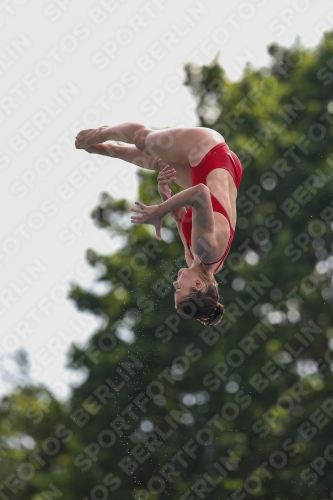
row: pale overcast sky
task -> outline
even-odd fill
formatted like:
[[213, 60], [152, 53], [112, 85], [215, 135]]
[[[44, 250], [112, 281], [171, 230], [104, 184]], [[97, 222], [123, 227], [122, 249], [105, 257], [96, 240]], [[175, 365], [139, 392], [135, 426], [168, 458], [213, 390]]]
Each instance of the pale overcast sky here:
[[[0, 121], [3, 139], [0, 146], [1, 197], [2, 204], [0, 252], [1, 277], [0, 298], [1, 335], [0, 340], [1, 365], [9, 380], [1, 382], [0, 394], [10, 390], [10, 374], [15, 368], [10, 361], [10, 354], [22, 346], [28, 351], [34, 379], [46, 383], [57, 397], [66, 397], [72, 376], [64, 367], [67, 349], [71, 341], [84, 342], [99, 326], [94, 317], [77, 311], [66, 298], [70, 280], [99, 291], [93, 284], [94, 274], [85, 261], [85, 252], [89, 247], [107, 255], [117, 247], [103, 231], [94, 227], [88, 213], [98, 204], [100, 193], [106, 191], [118, 198], [136, 199], [137, 185], [136, 176], [137, 168], [116, 160], [88, 155], [74, 148], [74, 137], [80, 129], [131, 121], [139, 122], [154, 127], [198, 125], [193, 98], [183, 84], [185, 63], [208, 64], [219, 52], [219, 60], [231, 80], [240, 78], [246, 60], [258, 68], [270, 63], [266, 47], [273, 42], [290, 47], [298, 35], [305, 46], [316, 46], [324, 31], [333, 29], [333, 7], [325, 0], [258, 0], [226, 2], [219, 0], [80, 0], [8, 0], [0, 5], [1, 48], [0, 55], [1, 94], [0, 99]], [[56, 336], [59, 340], [57, 347], [53, 341]]]

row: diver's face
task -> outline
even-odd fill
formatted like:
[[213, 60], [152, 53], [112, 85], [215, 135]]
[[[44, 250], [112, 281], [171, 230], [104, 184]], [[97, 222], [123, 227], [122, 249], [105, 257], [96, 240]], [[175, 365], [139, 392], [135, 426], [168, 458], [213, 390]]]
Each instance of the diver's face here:
[[175, 289], [174, 297], [176, 306], [182, 299], [188, 295], [193, 287], [197, 288], [199, 290], [203, 289], [204, 285], [202, 281], [199, 277], [198, 272], [191, 268], [181, 268], [178, 272], [177, 280], [172, 283]]

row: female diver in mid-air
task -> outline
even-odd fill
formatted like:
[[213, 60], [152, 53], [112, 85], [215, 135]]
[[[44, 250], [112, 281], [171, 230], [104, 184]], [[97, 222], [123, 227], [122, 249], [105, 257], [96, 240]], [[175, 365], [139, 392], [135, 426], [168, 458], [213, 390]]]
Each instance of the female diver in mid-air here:
[[[147, 206], [140, 202], [135, 203], [139, 206], [130, 210], [138, 214], [130, 219], [134, 223], [155, 225], [157, 238], [161, 239], [161, 227], [164, 216], [169, 213], [175, 219], [185, 252], [185, 257], [188, 267], [179, 270], [177, 280], [173, 284], [175, 291], [174, 297], [176, 310], [183, 316], [196, 319], [206, 326], [211, 326], [221, 322], [225, 307], [219, 303], [218, 285], [214, 276], [221, 268], [230, 248], [234, 236], [236, 220], [236, 199], [243, 172], [240, 160], [229, 148], [220, 134], [211, 129], [201, 127], [173, 128], [156, 131], [136, 123], [126, 123], [114, 127], [104, 126], [97, 129], [84, 130], [78, 133], [75, 143], [76, 149], [83, 149], [90, 153], [95, 153], [118, 158], [144, 168], [158, 172], [158, 189], [163, 201], [160, 205]], [[168, 186], [169, 182], [175, 182], [185, 190], [173, 196]], [[130, 143], [136, 146], [127, 146], [122, 143]], [[105, 141], [121, 141], [113, 143]]]

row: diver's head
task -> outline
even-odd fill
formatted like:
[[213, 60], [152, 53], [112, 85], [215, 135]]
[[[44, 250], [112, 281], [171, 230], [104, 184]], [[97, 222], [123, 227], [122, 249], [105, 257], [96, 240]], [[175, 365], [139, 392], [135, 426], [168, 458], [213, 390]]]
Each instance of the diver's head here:
[[204, 267], [201, 263], [197, 265], [193, 265], [189, 268], [183, 268], [179, 270], [177, 280], [172, 284], [175, 288], [175, 307], [178, 313], [182, 316], [188, 318], [196, 319], [206, 326], [212, 326], [218, 324], [222, 319], [224, 311], [224, 306], [219, 303], [219, 299], [218, 286], [212, 271], [206, 271]]

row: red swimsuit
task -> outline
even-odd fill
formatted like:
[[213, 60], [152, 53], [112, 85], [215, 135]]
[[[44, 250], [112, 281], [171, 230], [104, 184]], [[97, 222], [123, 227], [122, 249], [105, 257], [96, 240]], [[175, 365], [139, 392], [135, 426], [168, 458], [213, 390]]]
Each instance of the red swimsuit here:
[[[194, 167], [190, 166], [192, 186], [202, 183], [206, 185], [206, 180], [209, 173], [217, 168], [226, 169], [232, 176], [237, 189], [238, 189], [242, 179], [243, 171], [241, 163], [237, 156], [229, 148], [226, 143], [219, 143], [210, 150], [204, 157], [198, 165]], [[210, 193], [213, 211], [218, 212], [224, 215], [229, 223], [230, 231], [230, 235], [227, 247], [221, 258], [217, 261], [210, 263], [205, 263], [200, 259], [203, 264], [208, 265], [219, 263], [214, 272], [215, 272], [226, 257], [229, 252], [234, 235], [234, 230], [231, 225], [227, 212], [215, 197]], [[191, 243], [192, 221], [192, 207], [189, 207], [184, 216], [182, 222], [182, 230], [193, 260], [193, 256], [190, 247]]]

